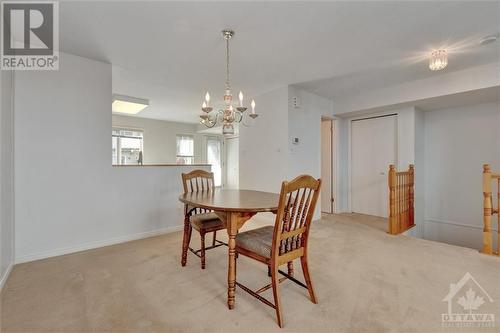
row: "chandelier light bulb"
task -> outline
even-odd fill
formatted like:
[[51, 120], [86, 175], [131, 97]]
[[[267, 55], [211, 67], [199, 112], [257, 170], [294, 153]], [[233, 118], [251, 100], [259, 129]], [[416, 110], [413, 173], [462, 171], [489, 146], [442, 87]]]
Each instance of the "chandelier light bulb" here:
[[208, 105], [210, 101], [210, 96], [208, 91], [205, 96], [205, 100], [207, 104]]
[[446, 50], [440, 49], [442, 50], [435, 50], [431, 53], [429, 63], [429, 69], [433, 71], [436, 71], [444, 69], [447, 66], [448, 62], [447, 54]]
[[232, 113], [233, 109], [232, 105], [231, 104], [229, 107], [229, 111], [231, 111]]
[[239, 93], [239, 99], [240, 107], [244, 106], [243, 105], [243, 94], [241, 90]]
[[207, 107], [206, 102], [203, 102], [202, 107], [202, 108], [206, 108]]
[[254, 100], [252, 98], [251, 105], [252, 113], [255, 113], [255, 105], [256, 105]]

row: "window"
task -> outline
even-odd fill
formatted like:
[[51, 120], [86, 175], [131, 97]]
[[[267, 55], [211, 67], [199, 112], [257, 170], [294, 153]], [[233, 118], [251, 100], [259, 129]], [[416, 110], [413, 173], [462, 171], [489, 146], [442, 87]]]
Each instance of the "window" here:
[[222, 141], [218, 138], [208, 137], [206, 142], [207, 156], [207, 163], [211, 165], [211, 170], [214, 174], [214, 186], [221, 186], [222, 184]]
[[177, 135], [176, 141], [177, 145], [176, 162], [178, 164], [194, 164], [194, 140], [193, 136], [187, 135]]
[[112, 165], [141, 165], [143, 160], [143, 131], [135, 129], [131, 129], [113, 128], [112, 133]]

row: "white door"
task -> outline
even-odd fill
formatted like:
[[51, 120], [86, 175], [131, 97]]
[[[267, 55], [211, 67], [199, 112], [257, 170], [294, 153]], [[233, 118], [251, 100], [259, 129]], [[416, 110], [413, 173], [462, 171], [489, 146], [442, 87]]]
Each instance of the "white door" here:
[[222, 158], [222, 140], [217, 137], [207, 137], [206, 142], [206, 149], [207, 163], [211, 165], [211, 170], [214, 174], [214, 186], [222, 186], [222, 173], [223, 169]]
[[321, 211], [325, 213], [333, 213], [332, 168], [332, 146], [333, 124], [333, 120], [322, 120], [321, 123], [321, 177], [322, 181], [321, 196]]
[[354, 212], [377, 216], [388, 217], [388, 188], [387, 171], [390, 164], [395, 163], [397, 151], [397, 115], [359, 120], [351, 121], [351, 210]]
[[227, 162], [226, 166], [227, 168], [226, 187], [232, 189], [239, 189], [239, 138], [227, 138], [226, 141], [226, 150]]

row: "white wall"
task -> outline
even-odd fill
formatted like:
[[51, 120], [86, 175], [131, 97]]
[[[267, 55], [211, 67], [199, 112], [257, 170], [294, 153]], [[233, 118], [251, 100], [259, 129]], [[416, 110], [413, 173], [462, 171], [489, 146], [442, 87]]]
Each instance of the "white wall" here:
[[414, 203], [415, 207], [414, 214], [414, 220], [417, 226], [409, 232], [410, 235], [422, 238], [424, 237], [425, 215], [425, 186], [426, 182], [425, 171], [425, 125], [425, 115], [424, 111], [415, 108], [415, 159], [414, 163], [415, 167], [414, 182]]
[[500, 103], [486, 103], [477, 105], [426, 112], [425, 117], [425, 173], [426, 221], [424, 229], [425, 238], [478, 249], [482, 247], [482, 164], [490, 163], [493, 170], [500, 171]]
[[287, 178], [288, 174], [288, 87], [284, 87], [259, 96], [255, 98], [257, 105], [256, 111], [260, 114], [256, 120], [254, 126], [250, 127], [240, 126], [239, 140], [239, 164], [240, 168], [239, 181], [239, 185], [241, 189], [251, 189], [279, 193], [282, 181]]
[[[288, 172], [288, 177], [295, 177], [301, 174], [309, 174], [317, 178], [321, 177], [321, 116], [331, 116], [332, 110], [331, 101], [327, 99], [305, 91], [297, 89], [293, 87], [289, 87], [289, 96], [288, 139], [288, 145], [289, 149], [288, 160], [289, 167]], [[299, 108], [292, 107], [291, 100], [294, 96], [299, 97], [301, 104]], [[293, 144], [293, 138], [299, 138], [299, 144]]]
[[203, 145], [201, 136], [196, 134], [197, 124], [180, 123], [143, 118], [117, 115], [112, 115], [112, 123], [113, 127], [137, 128], [144, 130], [143, 153], [143, 164], [176, 164], [176, 135], [181, 134], [189, 134], [194, 136], [195, 140], [195, 163], [202, 163], [202, 156]]
[[177, 198], [181, 191], [180, 173], [192, 169], [186, 166], [156, 167], [111, 167], [111, 65], [71, 55], [61, 54], [60, 71], [17, 71], [15, 79], [15, 223], [15, 251], [17, 263], [105, 245], [178, 229], [183, 225], [182, 206]]
[[[288, 178], [292, 179], [302, 174], [309, 174], [316, 178], [321, 178], [321, 116], [331, 116], [332, 112], [332, 102], [328, 99], [319, 96], [290, 86], [288, 93], [289, 106], [288, 109]], [[321, 201], [319, 198], [316, 208], [314, 218], [318, 220], [321, 216]], [[292, 105], [291, 101], [294, 96], [298, 97], [300, 101], [300, 107], [296, 108]], [[293, 144], [293, 138], [299, 138], [299, 144]]]
[[396, 110], [398, 117], [398, 143], [397, 170], [407, 170], [410, 164], [415, 165], [414, 186], [414, 198], [415, 212], [414, 219], [416, 226], [407, 233], [413, 236], [420, 237], [424, 237], [425, 203], [425, 170], [424, 141], [425, 135], [424, 112], [413, 106]]
[[397, 163], [396, 168], [399, 170], [404, 170], [408, 169], [409, 165], [415, 163], [415, 115], [415, 107], [408, 107], [396, 111], [397, 115], [397, 136], [398, 140], [397, 145]]
[[350, 173], [349, 169], [350, 165], [350, 160], [349, 162], [350, 154], [349, 150], [350, 148], [350, 120], [340, 118], [336, 120], [337, 141], [336, 145], [337, 153], [337, 165], [338, 169], [337, 174], [338, 184], [337, 209], [337, 213], [350, 212], [350, 181], [349, 177]]
[[[257, 97], [256, 100], [260, 114], [253, 127], [240, 126], [240, 188], [274, 192], [279, 193], [282, 181], [292, 179], [301, 174], [309, 174], [315, 177], [321, 177], [320, 132], [321, 116], [330, 116], [332, 112], [331, 101], [321, 97], [290, 86], [278, 89]], [[301, 101], [301, 108], [293, 108], [290, 99], [294, 96], [298, 96]], [[321, 208], [318, 202], [314, 218], [321, 218]], [[297, 146], [291, 142], [294, 137], [298, 137], [300, 142]]]
[[12, 95], [13, 73], [8, 71], [1, 71], [0, 76], [0, 168], [0, 291], [6, 280], [14, 261], [14, 200], [13, 175], [14, 171], [13, 164], [13, 122]]

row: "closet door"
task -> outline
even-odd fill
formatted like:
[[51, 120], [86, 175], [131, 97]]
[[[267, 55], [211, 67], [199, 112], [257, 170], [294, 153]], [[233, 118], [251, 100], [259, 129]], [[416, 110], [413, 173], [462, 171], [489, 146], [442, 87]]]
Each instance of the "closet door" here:
[[387, 172], [389, 165], [396, 162], [397, 142], [397, 115], [383, 117], [355, 120], [351, 122], [351, 209], [353, 212], [383, 217], [388, 217], [388, 189]]

